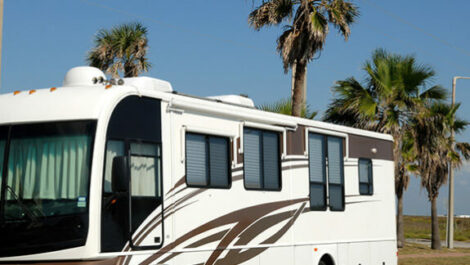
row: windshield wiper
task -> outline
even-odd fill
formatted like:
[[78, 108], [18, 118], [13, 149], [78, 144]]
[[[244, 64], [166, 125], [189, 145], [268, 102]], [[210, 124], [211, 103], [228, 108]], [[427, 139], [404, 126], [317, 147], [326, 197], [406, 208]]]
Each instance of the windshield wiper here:
[[21, 199], [8, 184], [5, 186], [5, 190], [9, 190], [13, 198], [17, 201], [18, 205], [22, 208], [23, 212], [31, 219], [33, 225], [37, 224], [39, 223], [37, 218], [35, 214], [23, 203]]

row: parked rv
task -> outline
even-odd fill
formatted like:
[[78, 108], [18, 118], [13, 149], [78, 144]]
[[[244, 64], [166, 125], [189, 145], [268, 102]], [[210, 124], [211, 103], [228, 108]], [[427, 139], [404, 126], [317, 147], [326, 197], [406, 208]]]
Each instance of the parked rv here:
[[393, 138], [389, 135], [257, 110], [250, 98], [234, 95], [204, 98], [185, 95], [174, 91], [169, 82], [147, 77], [125, 78], [121, 80], [108, 80], [99, 69], [88, 67], [76, 67], [66, 74], [63, 86], [4, 94], [0, 96], [0, 170], [2, 178], [0, 204], [0, 262], [7, 263], [23, 262], [44, 264], [64, 261], [91, 264], [232, 264], [397, 265], [394, 185]]

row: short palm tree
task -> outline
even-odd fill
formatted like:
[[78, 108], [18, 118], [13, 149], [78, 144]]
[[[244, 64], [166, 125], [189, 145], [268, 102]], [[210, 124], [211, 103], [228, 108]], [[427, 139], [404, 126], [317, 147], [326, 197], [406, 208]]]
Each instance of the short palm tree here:
[[412, 121], [411, 130], [413, 136], [416, 153], [417, 171], [421, 178], [421, 184], [426, 190], [428, 194], [428, 198], [431, 203], [432, 237], [431, 244], [432, 249], [441, 249], [436, 201], [438, 197], [441, 186], [447, 182], [448, 169], [450, 164], [455, 167], [460, 167], [464, 159], [468, 160], [470, 157], [470, 144], [463, 142], [455, 142], [455, 138], [451, 138], [451, 129], [458, 133], [462, 132], [468, 124], [467, 122], [459, 119], [455, 119], [455, 114], [459, 106], [453, 107], [449, 105], [441, 103], [433, 103], [415, 115]]
[[[257, 106], [257, 108], [262, 110], [281, 114], [292, 115], [292, 102], [290, 98], [285, 98], [287, 99], [281, 99], [272, 103], [262, 104], [264, 105]], [[310, 119], [314, 119], [316, 117], [317, 113], [316, 111], [311, 111], [309, 105], [305, 104], [302, 109], [301, 114], [300, 116], [304, 118]]]
[[[446, 94], [443, 88], [439, 86], [426, 87], [435, 74], [431, 68], [417, 63], [414, 57], [391, 54], [380, 48], [373, 52], [371, 61], [366, 62], [363, 68], [367, 75], [364, 85], [352, 77], [345, 80], [338, 81], [333, 89], [336, 97], [330, 105], [325, 114], [324, 120], [331, 122], [389, 134], [393, 135], [394, 141], [393, 154], [395, 162], [395, 184], [398, 203], [397, 229], [398, 247], [402, 247], [404, 243], [403, 216], [403, 194], [407, 187], [409, 180], [409, 173], [408, 169], [411, 159], [409, 144], [404, 145], [404, 136], [409, 128], [409, 122], [416, 110], [425, 102], [444, 99]], [[408, 152], [407, 157], [402, 154]]]
[[94, 41], [96, 46], [89, 51], [87, 59], [90, 66], [94, 66], [115, 77], [119, 77], [119, 72], [123, 73], [124, 77], [134, 77], [139, 75], [140, 73], [148, 71], [151, 66], [146, 56], [148, 48], [147, 29], [141, 23], [133, 23], [129, 24], [123, 24], [113, 28], [111, 30], [101, 29], [97, 34]]
[[340, 0], [263, 0], [260, 6], [250, 13], [248, 20], [250, 26], [257, 30], [265, 26], [276, 25], [286, 22], [285, 30], [278, 39], [277, 44], [277, 49], [282, 57], [285, 73], [291, 68], [295, 71], [292, 98], [292, 115], [297, 116], [301, 116], [302, 106], [307, 96], [303, 94], [306, 77], [306, 65], [314, 58], [315, 54], [322, 50], [326, 40], [329, 30], [329, 24], [332, 24], [344, 37], [347, 40], [350, 34], [350, 26], [358, 15], [357, 7], [349, 1]]

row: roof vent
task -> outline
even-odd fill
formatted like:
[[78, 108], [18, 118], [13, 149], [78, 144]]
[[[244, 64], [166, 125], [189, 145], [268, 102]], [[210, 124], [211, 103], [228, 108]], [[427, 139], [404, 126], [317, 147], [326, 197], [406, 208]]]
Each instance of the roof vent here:
[[154, 78], [148, 77], [142, 76], [144, 77], [138, 77], [124, 78], [124, 85], [127, 85], [136, 87], [140, 89], [151, 89], [163, 92], [171, 92], [173, 91], [172, 87], [170, 83], [166, 81]]
[[222, 95], [220, 96], [216, 96], [208, 97], [208, 98], [221, 101], [227, 103], [249, 107], [255, 107], [253, 100], [246, 96], [238, 95]]
[[66, 74], [63, 82], [63, 86], [92, 86], [97, 84], [96, 80], [106, 80], [106, 77], [103, 72], [99, 69], [94, 67], [86, 66], [81, 66], [79, 67], [75, 67], [69, 70]]

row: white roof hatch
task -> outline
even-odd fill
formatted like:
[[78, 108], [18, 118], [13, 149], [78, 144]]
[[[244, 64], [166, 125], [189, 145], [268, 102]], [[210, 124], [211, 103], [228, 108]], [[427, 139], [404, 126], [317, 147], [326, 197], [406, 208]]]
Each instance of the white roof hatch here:
[[214, 96], [208, 97], [208, 98], [216, 100], [219, 100], [223, 102], [239, 105], [243, 106], [250, 107], [254, 108], [255, 106], [253, 100], [248, 97], [240, 95], [221, 95], [219, 96]]

